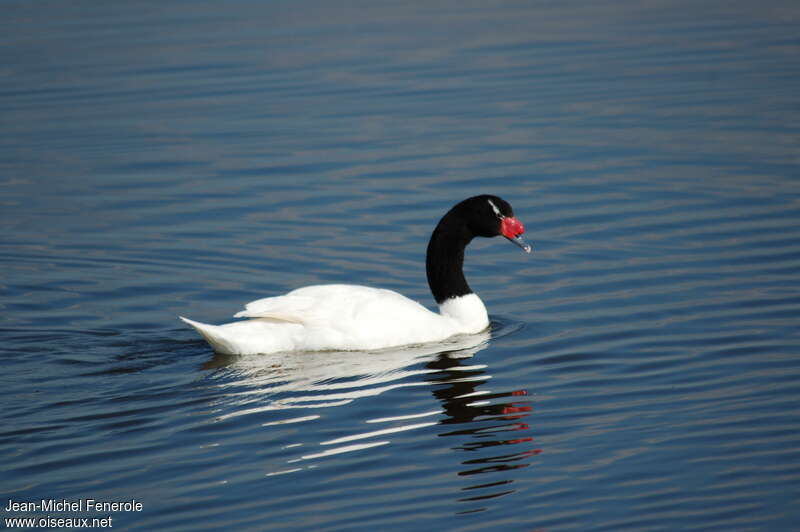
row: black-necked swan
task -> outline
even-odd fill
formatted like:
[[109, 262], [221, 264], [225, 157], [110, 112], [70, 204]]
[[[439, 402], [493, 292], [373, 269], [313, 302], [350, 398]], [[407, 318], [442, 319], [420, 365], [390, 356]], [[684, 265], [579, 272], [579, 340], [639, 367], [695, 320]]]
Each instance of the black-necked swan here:
[[469, 287], [463, 273], [464, 249], [475, 236], [490, 237], [502, 235], [529, 253], [532, 248], [523, 240], [524, 226], [514, 215], [511, 205], [497, 196], [481, 195], [462, 200], [444, 215], [432, 233], [427, 249], [426, 266], [429, 287], [439, 307], [439, 313], [432, 312], [420, 304], [392, 290], [355, 285], [334, 284], [303, 287], [280, 296], [264, 298], [249, 303], [233, 317], [250, 319], [219, 325], [210, 325], [179, 317], [199, 332], [215, 351], [224, 354], [257, 354], [290, 351], [353, 350], [370, 350], [440, 341], [459, 334], [477, 334], [489, 326], [487, 311], [482, 301]]

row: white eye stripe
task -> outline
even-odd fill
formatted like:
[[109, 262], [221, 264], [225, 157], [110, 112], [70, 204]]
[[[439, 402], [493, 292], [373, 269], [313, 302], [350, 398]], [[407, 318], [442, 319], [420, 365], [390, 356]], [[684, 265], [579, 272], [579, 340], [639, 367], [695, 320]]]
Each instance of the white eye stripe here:
[[492, 208], [497, 217], [502, 220], [502, 219], [506, 217], [501, 213], [497, 206], [490, 200], [492, 199], [487, 199], [488, 202]]

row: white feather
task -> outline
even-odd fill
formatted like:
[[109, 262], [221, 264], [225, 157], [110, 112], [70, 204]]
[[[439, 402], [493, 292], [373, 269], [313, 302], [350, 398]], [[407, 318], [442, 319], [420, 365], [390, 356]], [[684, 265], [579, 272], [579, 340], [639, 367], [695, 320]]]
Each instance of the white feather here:
[[261, 299], [247, 304], [245, 309], [235, 315], [251, 319], [215, 326], [181, 318], [199, 332], [217, 352], [225, 354], [249, 354], [285, 351], [349, 350], [372, 350], [411, 344], [418, 344], [443, 340], [457, 334], [474, 334], [485, 330], [489, 323], [485, 307], [477, 295], [471, 294], [445, 301], [438, 314], [394, 291], [355, 285], [317, 285], [298, 289], [281, 296]]

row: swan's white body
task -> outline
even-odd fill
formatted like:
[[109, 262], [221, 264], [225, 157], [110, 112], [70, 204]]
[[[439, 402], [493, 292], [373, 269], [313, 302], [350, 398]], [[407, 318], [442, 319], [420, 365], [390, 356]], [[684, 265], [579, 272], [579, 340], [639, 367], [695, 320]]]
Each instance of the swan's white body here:
[[234, 315], [245, 320], [217, 326], [180, 318], [196, 329], [217, 352], [224, 354], [263, 354], [298, 351], [372, 351], [401, 346], [437, 342], [459, 335], [473, 335], [486, 330], [489, 324], [486, 308], [478, 296], [472, 292], [463, 275], [464, 249], [474, 237], [503, 236], [529, 253], [532, 248], [521, 238], [525, 227], [514, 216], [511, 205], [497, 196], [479, 195], [459, 202], [442, 217], [430, 237], [426, 254], [426, 274], [432, 294], [439, 305], [439, 313], [432, 312], [423, 306], [393, 291], [356, 285], [318, 285], [301, 288], [280, 296], [256, 300], [246, 305], [245, 310]]
[[294, 351], [347, 350], [373, 350], [404, 345], [441, 341], [457, 334], [475, 334], [485, 330], [489, 324], [486, 308], [478, 296], [472, 293], [450, 299], [441, 304], [438, 314], [398, 293], [390, 290], [354, 285], [333, 284], [303, 287], [281, 296], [260, 299], [247, 304], [245, 309], [234, 316], [248, 320], [219, 325], [204, 324], [181, 317], [183, 321], [194, 327], [217, 352], [225, 354], [252, 354]]

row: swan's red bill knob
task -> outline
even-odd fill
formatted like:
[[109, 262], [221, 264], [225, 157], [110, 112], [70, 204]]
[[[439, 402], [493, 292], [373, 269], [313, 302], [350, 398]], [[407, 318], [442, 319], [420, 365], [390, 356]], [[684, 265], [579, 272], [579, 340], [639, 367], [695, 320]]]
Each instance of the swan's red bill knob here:
[[523, 224], [516, 218], [512, 216], [507, 216], [502, 219], [501, 224], [501, 234], [515, 244], [522, 248], [526, 253], [530, 253], [532, 248], [522, 237], [524, 230]]

